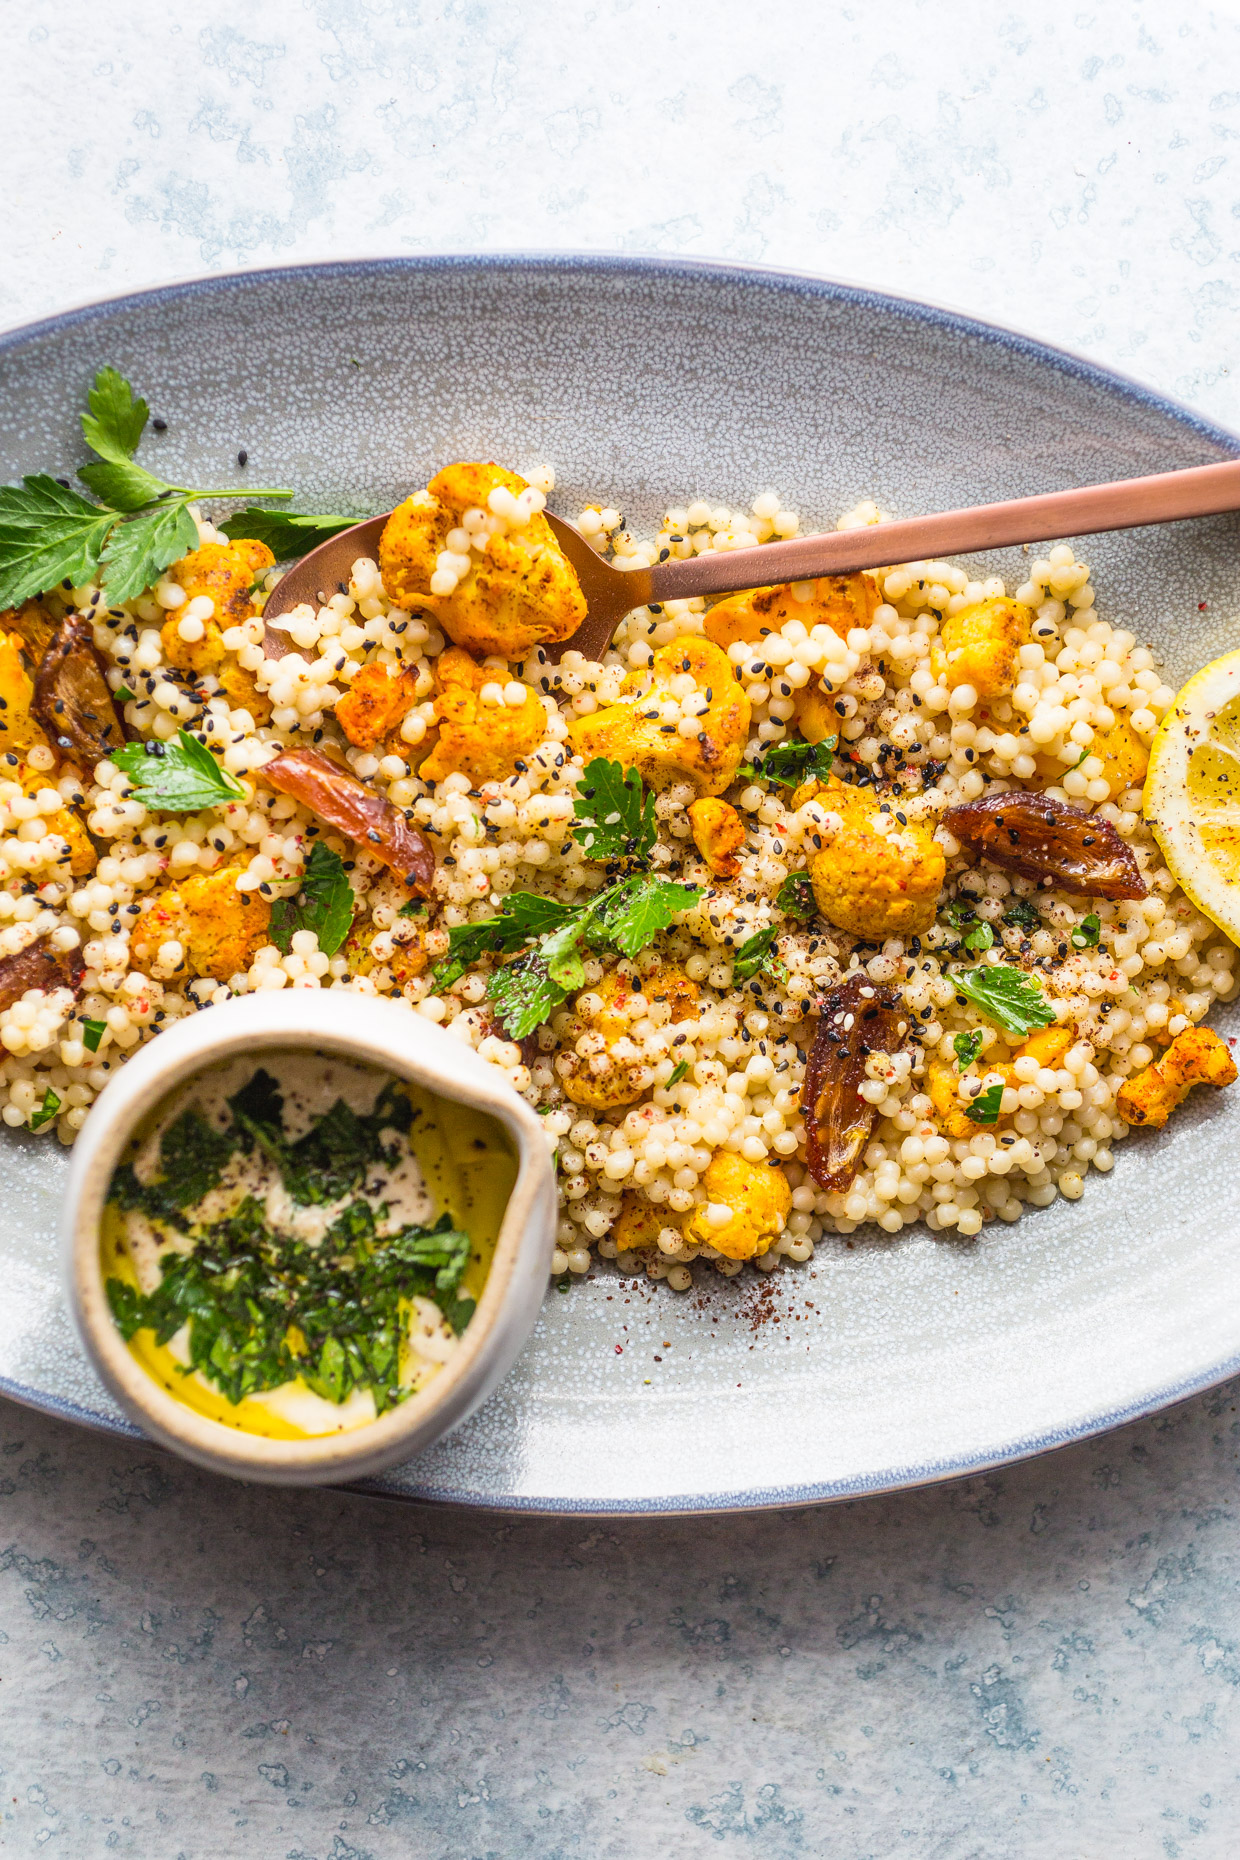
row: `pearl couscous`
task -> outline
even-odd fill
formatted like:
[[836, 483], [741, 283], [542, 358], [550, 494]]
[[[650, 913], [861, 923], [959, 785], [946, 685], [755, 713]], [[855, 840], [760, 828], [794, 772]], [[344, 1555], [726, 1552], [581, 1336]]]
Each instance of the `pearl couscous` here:
[[[476, 1048], [545, 1118], [562, 1200], [553, 1272], [581, 1276], [599, 1255], [685, 1291], [697, 1262], [725, 1275], [808, 1260], [821, 1235], [914, 1225], [963, 1238], [1082, 1190], [1129, 1132], [1116, 1097], [1218, 1001], [1235, 997], [1235, 947], [1178, 890], [1140, 816], [1148, 748], [1172, 696], [1148, 647], [1098, 613], [1089, 568], [1062, 544], [1003, 582], [935, 561], [733, 598], [636, 609], [599, 662], [546, 651], [578, 625], [584, 603], [557, 569], [536, 589], [497, 585], [554, 486], [553, 472], [457, 466], [407, 503], [378, 560], [357, 560], [347, 589], [282, 621], [290, 650], [266, 657], [262, 605], [279, 574], [262, 544], [233, 542], [198, 516], [199, 546], [139, 598], [111, 608], [96, 584], [63, 590], [4, 618], [14, 652], [79, 614], [131, 737], [165, 745], [191, 730], [240, 786], [236, 798], [176, 817], [149, 809], [110, 756], [85, 774], [21, 717], [8, 680], [0, 805], [0, 960], [43, 951], [44, 969], [0, 1013], [0, 1116], [71, 1143], [115, 1066], [160, 1029], [227, 996], [263, 989], [339, 987], [392, 998]], [[448, 982], [451, 933], [500, 914], [513, 893], [584, 906], [606, 878], [575, 830], [584, 772], [596, 754], [636, 767], [654, 794], [649, 870], [697, 894], [633, 957], [584, 945], [579, 976], [533, 1032], [511, 1039], [488, 986], [503, 958], [485, 948]], [[1020, 789], [1122, 841], [1137, 882], [1109, 898], [1022, 874], [952, 833], [952, 809]], [[435, 853], [423, 907], [365, 837], [355, 842], [262, 776], [274, 756], [318, 747], [401, 816]], [[839, 1179], [812, 1173], [806, 1060], [837, 990], [881, 1003], [894, 1028], [888, 1046], [858, 1047], [856, 1153]], [[743, 511], [699, 501], [668, 510], [657, 535], [641, 540], [602, 502], [575, 514], [582, 533], [622, 569], [796, 535], [798, 514], [768, 492]], [[348, 937], [328, 952], [313, 927], [276, 941], [272, 913], [299, 893], [316, 844], [343, 859], [354, 898]], [[961, 993], [960, 974], [997, 968], [1026, 977], [1044, 1011], [1017, 1031]], [[781, 744], [824, 746], [796, 780], [772, 778]], [[839, 527], [880, 520], [862, 504]]]

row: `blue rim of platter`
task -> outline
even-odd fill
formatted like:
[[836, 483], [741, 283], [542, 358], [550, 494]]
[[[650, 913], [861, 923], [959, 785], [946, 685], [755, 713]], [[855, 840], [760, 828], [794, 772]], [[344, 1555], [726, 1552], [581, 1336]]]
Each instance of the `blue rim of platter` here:
[[[1159, 412], [1231, 456], [1240, 456], [1240, 435], [1214, 423], [1190, 407], [1084, 355], [966, 313], [862, 285], [791, 270], [690, 258], [582, 252], [518, 251], [363, 257], [219, 272], [87, 303], [0, 333], [0, 356], [48, 335], [145, 306], [171, 304], [256, 283], [358, 273], [381, 275], [520, 269], [554, 275], [597, 272], [617, 277], [678, 279], [763, 288], [795, 296], [850, 304], [958, 333], [1033, 360], [1108, 394]], [[1090, 1416], [1069, 1430], [1031, 1434], [961, 1459], [892, 1466], [847, 1480], [702, 1495], [687, 1494], [625, 1501], [482, 1495], [448, 1487], [397, 1489], [382, 1477], [341, 1488], [371, 1497], [501, 1512], [549, 1515], [664, 1516], [781, 1509], [844, 1501], [964, 1478], [1082, 1442], [1205, 1391], [1240, 1373], [1240, 1350], [1186, 1380], [1168, 1382], [1131, 1403]], [[139, 1428], [123, 1419], [102, 1416], [64, 1398], [45, 1395], [0, 1375], [0, 1394], [35, 1410], [121, 1438], [146, 1439]]]

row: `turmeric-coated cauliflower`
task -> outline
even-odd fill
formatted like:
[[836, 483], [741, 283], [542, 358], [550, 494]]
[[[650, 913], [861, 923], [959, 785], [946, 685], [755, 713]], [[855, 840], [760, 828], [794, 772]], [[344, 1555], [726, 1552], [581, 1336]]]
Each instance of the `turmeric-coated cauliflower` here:
[[842, 818], [842, 829], [809, 860], [809, 874], [820, 913], [839, 928], [870, 941], [921, 934], [932, 925], [945, 874], [944, 852], [921, 823], [901, 824], [873, 791], [849, 786], [831, 773], [816, 795], [822, 806]]
[[182, 963], [177, 972], [223, 980], [247, 968], [259, 946], [264, 942], [270, 918], [270, 905], [255, 892], [238, 892], [236, 882], [244, 868], [230, 864], [210, 873], [199, 872], [157, 891], [144, 903], [131, 938], [130, 951], [134, 966], [149, 972], [162, 946], [172, 941], [182, 945]]
[[[1095, 728], [1087, 754], [1100, 759], [1103, 764], [1100, 778], [1107, 782], [1110, 792], [1109, 798], [1114, 801], [1126, 790], [1144, 787], [1150, 752], [1123, 713], [1116, 713], [1114, 722], [1108, 728]], [[1062, 764], [1056, 772], [1055, 779], [1062, 779]]]
[[[57, 872], [49, 872], [49, 877], [63, 876], [66, 872], [78, 879], [94, 872], [97, 861], [95, 848], [75, 807], [67, 803], [39, 815], [45, 834], [58, 836], [65, 844], [65, 850], [56, 860]], [[5, 784], [16, 783], [23, 796], [31, 800], [59, 792], [57, 772], [34, 768], [11, 751], [0, 756], [0, 799], [5, 798]]]
[[541, 511], [541, 500], [520, 477], [492, 463], [462, 462], [447, 466], [395, 510], [380, 537], [379, 562], [387, 596], [402, 607], [430, 611], [451, 640], [478, 657], [497, 656], [511, 662], [523, 660], [536, 646], [563, 641], [576, 631], [586, 616], [586, 603], [576, 574]]
[[475, 787], [486, 781], [504, 780], [514, 774], [517, 762], [529, 757], [547, 735], [548, 717], [541, 699], [529, 686], [519, 685], [524, 697], [518, 706], [508, 702], [517, 681], [509, 680], [506, 670], [478, 664], [467, 652], [455, 647], [445, 650], [435, 664], [439, 689], [434, 704], [439, 739], [420, 765], [419, 774], [424, 781], [437, 782], [456, 772], [467, 776]]
[[751, 706], [723, 649], [697, 636], [684, 636], [657, 650], [650, 668], [628, 674], [616, 701], [569, 723], [569, 739], [572, 749], [589, 760], [600, 755], [637, 768], [647, 786], [657, 791], [687, 779], [702, 796], [720, 796], [733, 779], [741, 761], [750, 726]]
[[683, 1226], [684, 1237], [688, 1242], [711, 1247], [729, 1259], [744, 1260], [766, 1253], [783, 1230], [792, 1204], [792, 1192], [784, 1171], [769, 1164], [749, 1162], [734, 1152], [716, 1149], [700, 1181], [708, 1200], [696, 1206]]
[[741, 640], [759, 646], [766, 635], [780, 631], [787, 621], [798, 620], [809, 630], [818, 625], [828, 625], [843, 638], [851, 628], [867, 628], [882, 598], [873, 575], [857, 573], [754, 590], [727, 598], [709, 610], [705, 622], [705, 636], [725, 650]]
[[579, 994], [569, 1023], [561, 1037], [561, 1051], [554, 1063], [565, 1094], [576, 1103], [602, 1111], [633, 1102], [654, 1084], [655, 1075], [633, 1031], [651, 1020], [674, 1025], [692, 1016], [699, 989], [680, 969], [665, 966], [636, 984], [616, 969], [609, 971], [595, 988]]
[[[1001, 1046], [979, 1063], [979, 1072], [983, 1079], [996, 1075], [1008, 1086], [1019, 1086], [1023, 1081], [1014, 1070], [1017, 1060], [1032, 1058], [1045, 1070], [1057, 1070], [1076, 1037], [1075, 1024], [1070, 1023], [1039, 1029], [1013, 1051], [1009, 1060], [999, 1056], [1005, 1049]], [[969, 1117], [959, 1093], [960, 1070], [953, 1063], [932, 1057], [927, 1064], [927, 1089], [942, 1128], [949, 1137], [960, 1139], [977, 1135], [982, 1126]]]
[[47, 739], [44, 731], [32, 712], [33, 680], [25, 666], [22, 651], [24, 641], [18, 633], [0, 634], [0, 752], [11, 751], [20, 754], [35, 744], [46, 745]]
[[417, 674], [408, 668], [399, 670], [377, 661], [363, 666], [335, 706], [336, 719], [350, 743], [366, 751], [381, 751], [388, 738], [396, 733], [417, 700]]
[[1028, 641], [1033, 614], [1031, 609], [1010, 597], [994, 597], [958, 610], [943, 621], [940, 633], [931, 648], [931, 670], [936, 679], [945, 678], [949, 689], [970, 685], [981, 699], [997, 696], [1011, 688], [1016, 672], [1020, 647]]
[[693, 839], [711, 872], [719, 877], [732, 878], [739, 874], [740, 864], [737, 855], [745, 840], [744, 824], [737, 810], [729, 804], [715, 797], [704, 797], [692, 802], [688, 810]]
[[1129, 1125], [1163, 1127], [1176, 1106], [1183, 1102], [1195, 1084], [1206, 1083], [1221, 1088], [1235, 1081], [1238, 1071], [1224, 1041], [1208, 1028], [1193, 1026], [1176, 1035], [1159, 1060], [1124, 1082], [1117, 1094], [1116, 1104], [1119, 1115]]
[[[188, 600], [170, 613], [160, 630], [164, 656], [169, 665], [200, 675], [214, 674], [232, 707], [247, 709], [259, 725], [267, 723], [271, 713], [270, 701], [259, 691], [254, 679], [223, 646], [223, 632], [253, 617], [257, 611], [252, 591], [257, 578], [275, 562], [271, 550], [258, 540], [242, 539], [228, 542], [203, 544], [169, 569], [169, 578], [184, 589]], [[214, 612], [202, 621], [202, 637], [189, 641], [182, 638], [179, 629], [189, 603], [202, 595], [214, 602]]]

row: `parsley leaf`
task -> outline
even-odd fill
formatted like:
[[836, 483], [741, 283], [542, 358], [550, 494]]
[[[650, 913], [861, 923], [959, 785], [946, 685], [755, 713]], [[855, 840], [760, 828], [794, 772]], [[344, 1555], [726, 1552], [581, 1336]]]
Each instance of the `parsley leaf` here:
[[595, 860], [642, 859], [650, 852], [657, 836], [654, 795], [644, 795], [641, 777], [634, 767], [625, 771], [620, 763], [597, 757], [585, 766], [573, 805], [574, 814], [582, 824], [571, 835]]
[[995, 938], [991, 925], [984, 920], [978, 920], [963, 937], [964, 946], [971, 950], [980, 952], [989, 948], [994, 944]]
[[980, 966], [949, 977], [959, 995], [970, 1001], [1005, 1031], [1023, 1036], [1035, 1029], [1053, 1024], [1056, 1016], [1039, 987], [1021, 969], [1001, 963], [989, 966]]
[[1042, 919], [1036, 908], [1028, 900], [1016, 900], [1003, 912], [1003, 921], [1010, 926], [1033, 930], [1040, 928]]
[[688, 1059], [682, 1059], [677, 1064], [666, 1082], [665, 1089], [670, 1089], [680, 1082], [687, 1074], [689, 1067]]
[[302, 929], [317, 933], [320, 951], [329, 957], [335, 954], [349, 933], [355, 910], [354, 895], [341, 856], [316, 840], [305, 868], [299, 895], [278, 900], [272, 909], [269, 931], [272, 940], [283, 953], [287, 953], [294, 933]]
[[789, 875], [783, 882], [774, 900], [776, 907], [794, 918], [808, 920], [816, 914], [817, 908], [808, 872], [797, 872]]
[[1097, 913], [1090, 913], [1072, 930], [1070, 940], [1073, 946], [1078, 949], [1097, 948], [1100, 944], [1100, 919]]
[[530, 952], [516, 961], [499, 968], [493, 973], [488, 984], [488, 996], [496, 1005], [499, 1019], [512, 1040], [519, 1041], [535, 1030], [565, 998], [565, 991], [552, 980], [544, 963], [536, 952]]
[[739, 771], [742, 775], [776, 784], [797, 787], [810, 780], [825, 780], [831, 769], [838, 744], [838, 736], [834, 735], [817, 744], [811, 744], [801, 740], [786, 740], [770, 747], [757, 764], [747, 764]]
[[995, 1083], [986, 1089], [964, 1107], [967, 1116], [972, 1122], [983, 1125], [992, 1125], [996, 1123], [999, 1116], [1004, 1087], [1001, 1083]]
[[983, 1037], [982, 1031], [976, 1029], [967, 1033], [956, 1034], [953, 1044], [960, 1071], [964, 1071], [976, 1060], [981, 1048]]
[[106, 366], [99, 370], [88, 396], [89, 413], [81, 416], [81, 429], [87, 445], [102, 459], [122, 463], [133, 457], [147, 422], [149, 410], [145, 401], [134, 397], [131, 386], [115, 368]]
[[410, 918], [419, 915], [427, 914], [427, 907], [425, 901], [416, 897], [406, 902], [397, 913], [398, 917]]
[[76, 475], [106, 504], [118, 511], [136, 511], [166, 495], [172, 487], [132, 461], [101, 460], [81, 467]]
[[780, 928], [774, 924], [750, 937], [738, 947], [733, 957], [732, 972], [734, 982], [749, 980], [777, 960], [773, 956], [774, 945]]
[[278, 563], [304, 554], [344, 530], [364, 520], [355, 516], [313, 515], [283, 510], [268, 510], [251, 506], [235, 511], [217, 526], [233, 540], [244, 539], [263, 542], [270, 550]]
[[182, 728], [176, 741], [162, 746], [162, 754], [153, 753], [154, 745], [143, 742], [128, 744], [111, 758], [133, 784], [132, 798], [148, 808], [169, 813], [190, 813], [245, 797], [243, 787], [194, 736]]
[[50, 1086], [46, 1090], [40, 1107], [30, 1118], [30, 1130], [37, 1131], [53, 1120], [61, 1108], [62, 1100]]
[[581, 914], [580, 908], [530, 893], [515, 893], [506, 898], [501, 915], [449, 928], [449, 954], [433, 970], [431, 980], [437, 993], [446, 990], [489, 949], [501, 954], [513, 953], [530, 940], [555, 931], [568, 922], [576, 922]]
[[141, 595], [168, 565], [198, 547], [198, 528], [187, 507], [189, 499], [185, 497], [159, 504], [112, 528], [102, 555], [104, 593], [110, 604], [118, 604]]
[[693, 907], [701, 897], [701, 890], [649, 873], [636, 875], [600, 895], [589, 913], [591, 923], [584, 928], [592, 940], [600, 940], [629, 957], [635, 956], [651, 942], [656, 934], [668, 928], [676, 915]]
[[76, 586], [88, 581], [97, 570], [104, 543], [116, 520], [115, 512], [100, 509], [44, 474], [24, 478], [20, 487], [0, 486], [0, 607], [12, 607], [66, 580]]
[[84, 1045], [89, 1052], [94, 1053], [98, 1051], [103, 1035], [107, 1029], [104, 1021], [87, 1018], [82, 1021], [83, 1032], [82, 1036]]

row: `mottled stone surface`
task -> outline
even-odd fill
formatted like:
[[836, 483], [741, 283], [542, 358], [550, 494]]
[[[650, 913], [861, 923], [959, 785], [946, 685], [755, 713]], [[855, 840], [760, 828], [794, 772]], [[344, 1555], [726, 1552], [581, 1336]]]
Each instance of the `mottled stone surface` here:
[[[812, 1513], [625, 1523], [512, 1520], [226, 1487], [151, 1453], [4, 1407], [0, 1418], [0, 1840], [14, 1853], [363, 1860], [716, 1854], [982, 1860], [1231, 1857], [1237, 1813], [1236, 1389], [1058, 1455], [967, 1484]], [[1240, 385], [1231, 369], [1237, 295], [1238, 24], [1234, 11], [1069, 2], [755, 8], [721, 0], [706, 10], [609, 0], [572, 8], [320, 0], [178, 6], [30, 0], [6, 19], [6, 237], [0, 319], [15, 324], [70, 303], [200, 271], [340, 254], [540, 247], [676, 251], [836, 273], [1022, 326], [1146, 378], [1224, 423], [1240, 424]]]

